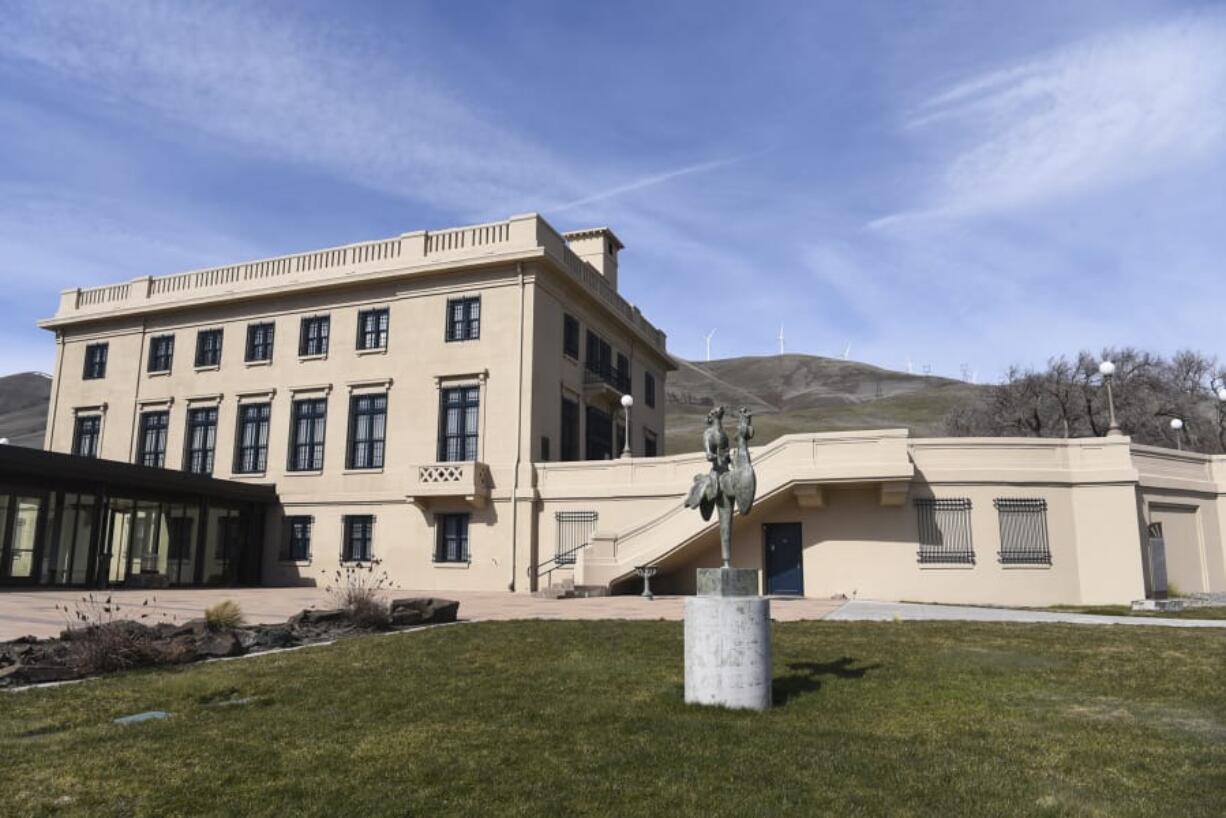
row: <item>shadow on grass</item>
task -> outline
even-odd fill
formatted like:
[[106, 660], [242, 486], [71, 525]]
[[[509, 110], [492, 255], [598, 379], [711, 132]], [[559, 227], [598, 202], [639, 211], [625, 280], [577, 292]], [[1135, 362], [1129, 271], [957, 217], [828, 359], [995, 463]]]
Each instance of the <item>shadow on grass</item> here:
[[814, 662], [794, 662], [787, 665], [791, 673], [775, 678], [772, 684], [772, 700], [774, 706], [782, 706], [794, 698], [818, 691], [822, 686], [821, 676], [830, 676], [842, 679], [859, 679], [872, 670], [882, 667], [878, 664], [861, 667], [852, 667], [858, 660], [852, 657], [842, 657], [834, 661], [822, 663]]

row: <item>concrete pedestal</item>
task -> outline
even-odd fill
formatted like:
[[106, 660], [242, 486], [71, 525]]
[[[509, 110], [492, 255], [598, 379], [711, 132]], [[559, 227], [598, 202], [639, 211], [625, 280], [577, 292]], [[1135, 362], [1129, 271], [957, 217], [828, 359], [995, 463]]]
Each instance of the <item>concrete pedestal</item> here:
[[757, 571], [742, 569], [700, 569], [698, 580], [700, 595], [685, 599], [685, 702], [693, 704], [712, 705], [738, 709], [766, 710], [770, 707], [772, 696], [772, 658], [770, 610], [769, 600], [757, 595]]

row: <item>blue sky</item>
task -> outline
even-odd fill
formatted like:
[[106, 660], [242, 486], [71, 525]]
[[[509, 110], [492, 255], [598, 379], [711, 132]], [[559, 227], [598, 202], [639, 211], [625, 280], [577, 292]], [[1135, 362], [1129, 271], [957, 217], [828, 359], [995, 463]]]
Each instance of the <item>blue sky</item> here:
[[886, 366], [996, 379], [1010, 363], [1041, 364], [1050, 355], [1113, 344], [1221, 353], [1226, 302], [1226, 6], [1163, 2], [623, 3], [62, 3], [0, 2], [0, 373], [52, 367], [53, 343], [33, 322], [54, 312], [58, 291], [539, 210], [562, 230], [608, 223], [623, 240], [621, 291], [669, 334], [673, 353], [697, 359], [711, 327], [715, 356], [773, 353], [781, 323], [789, 351], [852, 357]]

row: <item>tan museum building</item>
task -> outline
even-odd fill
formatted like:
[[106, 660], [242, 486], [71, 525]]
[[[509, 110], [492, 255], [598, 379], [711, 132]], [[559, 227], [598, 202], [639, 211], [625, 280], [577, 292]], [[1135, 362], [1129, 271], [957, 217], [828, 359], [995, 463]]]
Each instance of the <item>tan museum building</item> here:
[[[664, 334], [619, 294], [619, 239], [605, 227], [561, 234], [536, 214], [488, 224], [431, 231], [270, 259], [63, 293], [57, 314], [41, 324], [55, 333], [58, 350], [45, 449], [78, 457], [33, 464], [0, 452], [0, 584], [151, 585], [325, 583], [342, 563], [377, 559], [399, 588], [530, 591], [570, 583], [598, 590], [638, 591], [637, 567], [655, 566], [657, 590], [691, 592], [694, 566], [717, 561], [714, 527], [680, 506], [693, 475], [705, 469], [701, 454], [663, 456], [666, 378], [673, 365]], [[759, 477], [759, 504], [734, 530], [734, 563], [761, 568], [765, 593], [1009, 604], [1127, 602], [1153, 593], [1163, 572], [1179, 591], [1226, 591], [1226, 459], [1129, 445], [1128, 439], [911, 439], [901, 430], [791, 435], [752, 450]], [[627, 424], [621, 397], [633, 398]]]

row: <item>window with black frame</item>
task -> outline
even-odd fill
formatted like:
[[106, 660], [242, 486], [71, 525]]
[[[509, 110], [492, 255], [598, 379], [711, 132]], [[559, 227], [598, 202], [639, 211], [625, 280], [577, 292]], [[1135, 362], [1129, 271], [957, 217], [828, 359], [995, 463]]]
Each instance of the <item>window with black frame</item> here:
[[109, 347], [107, 343], [88, 344], [85, 349], [83, 380], [105, 379]]
[[174, 344], [174, 335], [169, 335], [151, 337], [148, 356], [147, 370], [151, 373], [163, 373], [170, 372], [173, 364]]
[[474, 340], [478, 339], [480, 334], [480, 296], [448, 299], [447, 308], [446, 338], [447, 342]]
[[223, 334], [222, 329], [201, 330], [197, 334], [195, 360], [195, 367], [215, 367], [220, 365], [222, 348]]
[[913, 502], [917, 515], [919, 544], [918, 561], [922, 564], [973, 564], [975, 560], [973, 547], [971, 521], [972, 502], [967, 498], [915, 498]]
[[1046, 516], [1047, 508], [1046, 500], [1039, 498], [999, 498], [994, 501], [998, 514], [1000, 530], [1000, 563], [1008, 565], [1051, 565], [1052, 561], [1050, 550]]
[[469, 562], [469, 530], [470, 514], [441, 514], [436, 516], [436, 525], [437, 537], [435, 557], [436, 562]]
[[378, 308], [359, 312], [356, 345], [357, 350], [376, 350], [387, 349], [388, 343], [390, 314], [388, 308]]
[[561, 433], [560, 437], [561, 445], [560, 457], [563, 462], [577, 461], [581, 459], [580, 448], [580, 420], [579, 405], [577, 401], [562, 397], [561, 402]]
[[147, 411], [140, 415], [138, 438], [137, 464], [141, 465], [160, 468], [164, 467], [166, 453], [169, 411]]
[[72, 448], [72, 453], [77, 456], [88, 457], [97, 457], [100, 439], [101, 415], [80, 415], [75, 418]]
[[656, 407], [656, 381], [653, 373], [644, 371], [644, 401], [647, 407], [652, 408]]
[[643, 429], [644, 441], [644, 457], [654, 457], [658, 456], [658, 439], [656, 433], [648, 429]]
[[256, 363], [272, 361], [275, 336], [275, 324], [270, 322], [264, 323], [250, 324], [247, 328], [247, 340], [245, 354], [245, 361], [249, 363]]
[[295, 515], [285, 517], [285, 534], [280, 558], [284, 561], [305, 561], [310, 559], [313, 524], [313, 517], [306, 515]]
[[477, 385], [442, 389], [440, 399], [441, 405], [438, 447], [438, 458], [440, 462], [473, 461], [477, 460], [478, 446], [480, 390]]
[[300, 334], [299, 355], [303, 357], [313, 357], [326, 355], [328, 351], [330, 331], [330, 316], [309, 316], [302, 319], [300, 327]]
[[373, 533], [374, 517], [370, 515], [348, 515], [343, 518], [344, 540], [342, 548], [342, 561], [369, 562], [373, 557]]
[[384, 461], [387, 413], [387, 394], [363, 394], [351, 396], [350, 403], [349, 438], [347, 457], [347, 469], [378, 469], [383, 467]]
[[326, 399], [316, 398], [293, 401], [292, 412], [289, 471], [322, 471], [324, 459], [324, 445], [326, 426]]
[[266, 471], [268, 450], [271, 407], [270, 403], [247, 403], [239, 405], [234, 473], [240, 474], [261, 474]]
[[579, 321], [574, 317], [568, 314], [564, 314], [563, 351], [566, 356], [576, 360], [579, 358], [580, 346], [580, 328]]
[[218, 417], [217, 407], [190, 408], [187, 413], [187, 427], [185, 447], [184, 470], [191, 473], [211, 475], [213, 471]]

